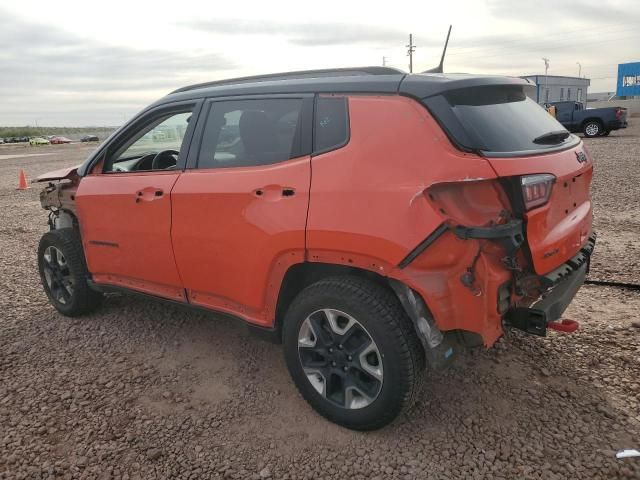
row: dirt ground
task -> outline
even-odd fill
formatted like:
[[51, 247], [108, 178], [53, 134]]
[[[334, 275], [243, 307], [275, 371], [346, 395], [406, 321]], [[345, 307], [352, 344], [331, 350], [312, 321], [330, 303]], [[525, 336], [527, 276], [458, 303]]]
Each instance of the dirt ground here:
[[[370, 433], [354, 433], [325, 421], [311, 410], [290, 382], [279, 346], [251, 337], [240, 322], [213, 314], [199, 313], [127, 295], [110, 296], [101, 310], [80, 320], [64, 318], [48, 304], [37, 275], [35, 255], [38, 239], [46, 229], [46, 213], [39, 208], [38, 189], [15, 191], [20, 167], [30, 179], [41, 173], [81, 162], [93, 147], [79, 144], [43, 147], [0, 147], [0, 288], [0, 436], [0, 478], [238, 478], [245, 479], [378, 478], [412, 478], [429, 479], [486, 478], [587, 479], [640, 478], [640, 458], [616, 460], [617, 449], [640, 448], [640, 329], [631, 324], [640, 321], [640, 292], [584, 285], [565, 316], [581, 321], [581, 330], [571, 335], [553, 333], [544, 339], [511, 332], [492, 349], [471, 352], [446, 372], [430, 375], [420, 401], [404, 416], [386, 429]], [[586, 142], [596, 161], [593, 191], [598, 239], [590, 278], [640, 283], [640, 121], [634, 127]]]

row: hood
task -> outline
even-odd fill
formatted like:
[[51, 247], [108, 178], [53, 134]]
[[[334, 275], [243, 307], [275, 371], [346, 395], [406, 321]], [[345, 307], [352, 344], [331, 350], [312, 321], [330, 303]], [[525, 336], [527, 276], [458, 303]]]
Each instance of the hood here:
[[48, 172], [37, 177], [32, 183], [36, 183], [40, 182], [58, 180], [69, 179], [77, 175], [77, 170], [80, 165], [77, 165], [72, 167], [68, 167]]

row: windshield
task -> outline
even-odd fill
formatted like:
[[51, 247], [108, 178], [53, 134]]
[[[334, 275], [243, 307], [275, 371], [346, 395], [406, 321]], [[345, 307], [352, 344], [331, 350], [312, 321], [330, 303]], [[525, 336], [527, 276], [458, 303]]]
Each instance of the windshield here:
[[[569, 135], [557, 135], [558, 132], [566, 131], [562, 125], [546, 111], [526, 95], [521, 86], [487, 86], [457, 90], [446, 93], [439, 99], [428, 98], [425, 102], [432, 112], [440, 121], [456, 143], [469, 150], [479, 150], [489, 153], [498, 153], [556, 149], [576, 142], [576, 137]], [[533, 140], [547, 138], [544, 142]], [[550, 137], [550, 133], [557, 134]]]

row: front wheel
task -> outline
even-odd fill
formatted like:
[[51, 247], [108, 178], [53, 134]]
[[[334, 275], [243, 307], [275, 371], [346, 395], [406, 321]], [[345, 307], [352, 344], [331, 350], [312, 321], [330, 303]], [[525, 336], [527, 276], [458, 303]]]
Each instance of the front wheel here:
[[590, 121], [585, 124], [583, 129], [585, 136], [590, 138], [598, 136], [602, 134], [603, 130], [602, 125], [597, 121]]
[[412, 402], [425, 366], [424, 353], [409, 318], [391, 291], [370, 281], [354, 277], [336, 277], [319, 281], [303, 290], [293, 302], [286, 315], [284, 327], [284, 342], [285, 357], [289, 371], [299, 391], [317, 412], [333, 422], [354, 430], [373, 430], [390, 423]]
[[88, 313], [100, 305], [103, 295], [91, 289], [88, 284], [88, 274], [81, 242], [78, 233], [72, 227], [46, 232], [41, 239], [38, 250], [38, 265], [43, 287], [52, 305], [64, 315], [73, 317]]

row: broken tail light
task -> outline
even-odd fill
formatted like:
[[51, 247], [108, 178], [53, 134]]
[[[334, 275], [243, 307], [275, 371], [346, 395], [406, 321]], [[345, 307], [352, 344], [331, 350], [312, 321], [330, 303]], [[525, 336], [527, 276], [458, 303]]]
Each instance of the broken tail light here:
[[528, 210], [546, 204], [550, 197], [552, 188], [556, 178], [554, 175], [548, 174], [538, 174], [534, 175], [529, 175], [521, 177], [521, 185], [525, 209]]

